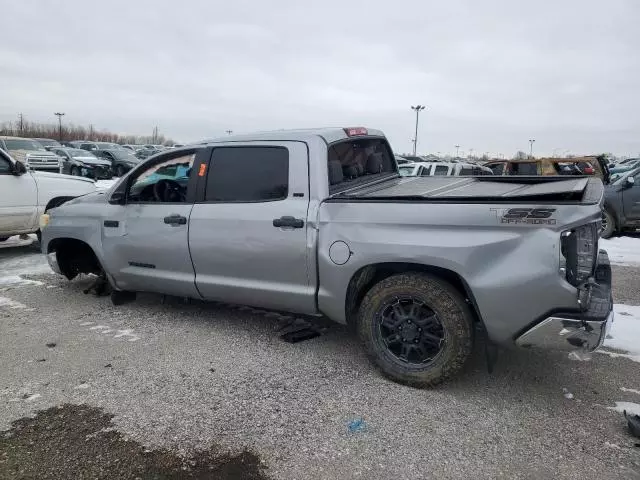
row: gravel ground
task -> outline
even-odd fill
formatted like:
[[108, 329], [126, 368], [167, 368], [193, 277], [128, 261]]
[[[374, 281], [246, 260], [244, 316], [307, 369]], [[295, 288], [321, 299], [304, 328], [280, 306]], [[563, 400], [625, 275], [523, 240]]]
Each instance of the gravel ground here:
[[[0, 431], [9, 429], [0, 443], [0, 476], [11, 460], [15, 463], [38, 462], [39, 455], [27, 454], [17, 446], [33, 446], [44, 435], [32, 435], [38, 428], [79, 432], [84, 423], [73, 414], [81, 404], [89, 408], [96, 426], [90, 437], [114, 430], [121, 437], [113, 441], [132, 441], [130, 449], [117, 448], [125, 460], [137, 465], [141, 448], [155, 451], [159, 458], [169, 458], [166, 478], [173, 478], [179, 457], [189, 473], [192, 459], [204, 459], [209, 472], [247, 456], [246, 469], [234, 470], [240, 478], [397, 478], [574, 478], [579, 479], [640, 478], [640, 447], [627, 432], [622, 415], [608, 409], [617, 401], [640, 402], [639, 364], [627, 359], [595, 354], [591, 362], [570, 361], [566, 354], [517, 350], [501, 352], [493, 374], [488, 374], [481, 344], [460, 376], [437, 389], [415, 390], [386, 381], [370, 366], [354, 338], [342, 326], [333, 326], [321, 337], [295, 344], [283, 343], [277, 331], [281, 323], [263, 315], [213, 304], [160, 303], [160, 296], [140, 295], [136, 302], [115, 308], [108, 298], [82, 294], [87, 279], [69, 283], [54, 275], [40, 274], [31, 278], [40, 282], [5, 288], [0, 295], [14, 301], [0, 306]], [[614, 267], [616, 302], [640, 304], [640, 268]], [[54, 408], [63, 405], [69, 416], [62, 426]], [[27, 254], [23, 248], [15, 253], [0, 252], [0, 265], [12, 255]], [[119, 478], [107, 469], [101, 478]], [[106, 456], [112, 451], [109, 442], [103, 442]], [[7, 478], [33, 478], [25, 474]], [[57, 461], [46, 456], [39, 462]], [[56, 458], [66, 461], [64, 452]]]

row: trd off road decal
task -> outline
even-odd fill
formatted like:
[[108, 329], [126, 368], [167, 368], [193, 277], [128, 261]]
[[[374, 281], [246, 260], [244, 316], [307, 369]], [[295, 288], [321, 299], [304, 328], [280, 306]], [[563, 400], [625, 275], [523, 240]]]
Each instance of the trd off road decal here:
[[505, 209], [493, 208], [489, 210], [494, 212], [500, 223], [515, 224], [549, 225], [556, 225], [556, 220], [551, 218], [556, 209], [554, 208], [517, 208]]

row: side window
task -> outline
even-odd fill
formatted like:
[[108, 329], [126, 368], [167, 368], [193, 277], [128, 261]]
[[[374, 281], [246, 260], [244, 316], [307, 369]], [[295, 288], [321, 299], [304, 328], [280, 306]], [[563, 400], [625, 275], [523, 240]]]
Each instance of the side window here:
[[127, 196], [127, 203], [136, 203], [140, 202], [149, 203], [182, 203], [186, 201], [188, 184], [192, 166], [195, 158], [195, 152], [178, 156], [171, 156], [162, 160], [137, 173], [131, 182]]
[[6, 175], [11, 174], [11, 164], [8, 160], [1, 156], [0, 157], [0, 175]]
[[448, 167], [444, 165], [437, 165], [436, 167], [435, 165], [434, 175], [437, 176], [444, 176], [448, 175]]
[[431, 168], [431, 166], [427, 166], [429, 167], [421, 167], [421, 169], [419, 175], [420, 176], [430, 176]]
[[459, 176], [471, 176], [474, 174], [474, 170], [473, 167], [467, 166], [463, 166], [460, 170]]
[[240, 147], [222, 147], [214, 149], [207, 177], [205, 196], [205, 201], [212, 202], [237, 202], [241, 203], [275, 201], [284, 199], [288, 196], [289, 152], [285, 147]]

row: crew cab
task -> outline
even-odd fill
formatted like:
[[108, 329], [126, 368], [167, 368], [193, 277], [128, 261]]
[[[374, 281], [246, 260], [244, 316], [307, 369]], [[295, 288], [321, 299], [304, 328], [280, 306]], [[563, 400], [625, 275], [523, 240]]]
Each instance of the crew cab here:
[[459, 371], [470, 356], [475, 330], [485, 331], [491, 345], [590, 351], [601, 345], [612, 318], [611, 271], [606, 251], [597, 249], [603, 186], [597, 177], [401, 177], [388, 141], [380, 131], [359, 127], [274, 132], [226, 137], [160, 153], [132, 169], [108, 190], [72, 200], [42, 216], [42, 249], [53, 270], [72, 279], [81, 272], [102, 276], [111, 285], [114, 304], [141, 291], [239, 304], [328, 318], [354, 327], [374, 364], [393, 381], [422, 387], [437, 384]]
[[33, 233], [39, 234], [39, 222], [40, 214], [62, 204], [67, 200], [96, 191], [95, 184], [92, 180], [45, 172], [30, 171], [24, 164], [15, 160], [5, 152], [0, 149], [0, 241], [4, 241], [9, 237], [15, 235]]

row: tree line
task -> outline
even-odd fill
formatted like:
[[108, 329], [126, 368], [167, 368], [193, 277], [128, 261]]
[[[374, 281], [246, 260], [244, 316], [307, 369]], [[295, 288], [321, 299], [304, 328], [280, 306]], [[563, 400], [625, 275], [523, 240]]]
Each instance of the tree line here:
[[66, 141], [81, 140], [98, 141], [125, 144], [160, 144], [168, 146], [172, 146], [175, 142], [170, 138], [154, 130], [154, 135], [123, 135], [114, 133], [107, 130], [97, 130], [91, 125], [87, 127], [79, 125], [69, 124], [62, 125], [61, 132], [58, 124], [52, 123], [51, 124], [28, 121], [21, 116], [15, 121], [9, 121], [0, 123], [0, 135], [15, 136], [29, 138], [47, 138]]

